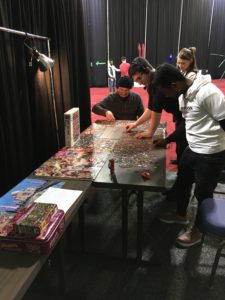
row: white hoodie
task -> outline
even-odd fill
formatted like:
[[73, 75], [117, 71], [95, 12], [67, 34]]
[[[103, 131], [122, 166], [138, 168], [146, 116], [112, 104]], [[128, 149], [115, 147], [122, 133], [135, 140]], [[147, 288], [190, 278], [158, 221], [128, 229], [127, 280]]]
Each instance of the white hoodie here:
[[179, 98], [180, 109], [185, 119], [187, 140], [191, 150], [197, 153], [208, 154], [218, 153], [225, 150], [225, 131], [221, 127], [218, 121], [225, 119], [225, 99], [223, 94], [215, 85], [211, 83], [211, 79], [210, 75], [203, 75], [198, 73], [192, 85], [190, 86], [185, 95], [183, 93]]

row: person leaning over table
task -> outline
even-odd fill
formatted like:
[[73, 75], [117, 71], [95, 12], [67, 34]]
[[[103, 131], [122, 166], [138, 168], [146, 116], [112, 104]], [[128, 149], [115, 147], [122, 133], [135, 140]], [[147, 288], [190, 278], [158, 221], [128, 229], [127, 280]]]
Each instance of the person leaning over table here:
[[178, 162], [184, 150], [187, 146], [185, 131], [184, 120], [180, 111], [179, 108], [178, 102], [176, 97], [170, 101], [163, 95], [155, 95], [153, 96], [151, 83], [154, 77], [155, 71], [154, 67], [145, 59], [140, 57], [136, 57], [132, 62], [129, 70], [129, 74], [132, 79], [137, 82], [145, 86], [149, 95], [148, 107], [140, 118], [134, 122], [127, 125], [126, 130], [128, 132], [150, 119], [150, 122], [148, 130], [137, 134], [133, 137], [137, 138], [141, 138], [148, 137], [152, 138], [156, 130], [160, 123], [161, 116], [163, 109], [167, 112], [172, 114], [175, 122], [176, 126], [175, 130], [166, 138], [153, 141], [153, 143], [157, 146], [165, 147], [168, 144], [172, 142], [176, 142], [176, 149]]
[[176, 241], [178, 245], [187, 248], [200, 243], [202, 238], [202, 233], [198, 230], [200, 219], [198, 214], [199, 208], [204, 199], [213, 198], [213, 193], [220, 177], [220, 175], [225, 166], [225, 99], [223, 94], [211, 81], [210, 75], [203, 75], [199, 72], [193, 81], [187, 78], [175, 67], [169, 64], [163, 64], [157, 68], [152, 84], [154, 93], [158, 93], [168, 97], [168, 101], [172, 101], [172, 97], [179, 97], [179, 106], [185, 120], [186, 133], [188, 146], [183, 153], [181, 160], [179, 164], [176, 188], [174, 195], [176, 198], [177, 204], [176, 211], [163, 214], [160, 218], [161, 221], [169, 224], [173, 223], [184, 224], [188, 224], [187, 211], [193, 183], [195, 183], [194, 194], [198, 202], [197, 213], [193, 227], [177, 237]]
[[[194, 47], [191, 47], [187, 48], [182, 48], [179, 52], [176, 59], [176, 64], [179, 69], [184, 76], [189, 79], [194, 80], [198, 71], [195, 53], [196, 53], [196, 48]], [[180, 160], [181, 156], [183, 152], [187, 146], [187, 142], [186, 137], [183, 137], [183, 140], [180, 140], [177, 144], [176, 142], [176, 147], [177, 159], [170, 160], [172, 164], [178, 164]], [[167, 197], [166, 199], [168, 200], [172, 200], [173, 202], [173, 193], [175, 189], [176, 185], [176, 180], [172, 188], [165, 193]], [[183, 126], [182, 130], [186, 130], [184, 128], [184, 119], [182, 118], [177, 118], [179, 119], [174, 119], [175, 125], [176, 128], [180, 128], [179, 130], [181, 130], [180, 124], [181, 121], [181, 126]], [[164, 146], [168, 143], [168, 139], [159, 139], [154, 141], [155, 145], [160, 146]]]
[[[179, 52], [176, 59], [176, 64], [177, 66], [180, 70], [183, 75], [187, 78], [194, 80], [198, 71], [195, 53], [196, 53], [196, 48], [194, 47], [190, 47], [188, 48], [182, 48]], [[171, 163], [176, 164], [178, 163], [179, 157], [178, 159], [172, 160], [171, 159]], [[175, 126], [179, 126], [179, 119], [177, 122], [175, 119]], [[158, 141], [157, 145], [158, 144], [160, 147], [160, 143], [163, 143], [163, 139], [162, 141]], [[185, 138], [185, 147], [187, 144], [187, 142]], [[179, 153], [179, 149], [177, 149], [178, 154]], [[176, 146], [179, 147], [179, 144]]]
[[[177, 56], [176, 64], [179, 69], [184, 76], [189, 79], [194, 80], [198, 72], [195, 53], [196, 53], [196, 48], [194, 47], [191, 47], [187, 48], [182, 48], [179, 52]], [[187, 145], [187, 144], [186, 136], [181, 143], [177, 143], [176, 148], [177, 155], [178, 157], [177, 161], [179, 161], [182, 154]], [[168, 139], [160, 139], [154, 141], [155, 145], [162, 146], [166, 146], [164, 145], [168, 144]], [[182, 118], [174, 118], [175, 126], [179, 128], [180, 122], [182, 122], [182, 126], [184, 126], [184, 119]], [[178, 148], [181, 147], [181, 149]]]
[[123, 120], [136, 120], [140, 116], [141, 116], [144, 111], [143, 103], [140, 96], [135, 93], [130, 91], [133, 86], [133, 81], [127, 76], [122, 76], [118, 81], [117, 86], [117, 90], [115, 93], [111, 94], [98, 103], [93, 106], [92, 111], [94, 114], [105, 116], [108, 121]]

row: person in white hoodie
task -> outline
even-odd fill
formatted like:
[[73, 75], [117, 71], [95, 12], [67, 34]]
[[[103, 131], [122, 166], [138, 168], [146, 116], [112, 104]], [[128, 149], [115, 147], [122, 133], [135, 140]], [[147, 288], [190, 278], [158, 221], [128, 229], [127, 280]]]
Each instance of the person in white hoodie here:
[[[158, 93], [167, 97], [169, 102], [169, 98], [179, 97], [179, 106], [185, 120], [186, 134], [188, 146], [182, 155], [178, 170], [178, 175], [175, 195], [177, 203], [177, 207], [176, 211], [163, 214], [160, 218], [161, 222], [170, 223], [188, 224], [187, 211], [193, 182], [195, 184], [194, 193], [199, 205], [207, 198], [213, 198], [213, 193], [220, 177], [221, 172], [225, 167], [225, 99], [223, 94], [211, 81], [210, 75], [203, 75], [198, 72], [193, 80], [184, 77], [178, 69], [170, 64], [163, 64], [156, 69], [152, 84], [154, 93]], [[199, 221], [198, 208], [194, 226], [176, 238], [176, 241], [178, 245], [186, 248], [201, 243], [202, 234], [199, 230]]]

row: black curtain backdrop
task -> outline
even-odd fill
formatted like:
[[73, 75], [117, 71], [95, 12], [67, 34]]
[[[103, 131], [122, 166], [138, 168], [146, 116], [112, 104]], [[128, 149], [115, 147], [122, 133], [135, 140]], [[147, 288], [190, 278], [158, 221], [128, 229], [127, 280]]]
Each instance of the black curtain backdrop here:
[[[182, 20], [180, 48], [194, 46], [197, 48], [196, 56], [197, 60], [197, 65], [199, 69], [208, 69], [208, 65], [209, 51], [208, 43], [210, 27], [210, 23], [213, 0], [200, 0], [196, 1], [192, 0], [185, 0], [183, 6], [183, 15]], [[209, 70], [213, 76], [212, 69]]]
[[[181, 0], [142, 0], [138, 1], [132, 0], [108, 0], [109, 8], [109, 55], [118, 67], [122, 55], [126, 56], [129, 62], [138, 55], [137, 47], [138, 43], [144, 43], [145, 35], [146, 1], [148, 3], [147, 7], [146, 58], [155, 66], [166, 61], [175, 63], [178, 50], [184, 47], [196, 46], [197, 50], [196, 55], [199, 69], [207, 69], [214, 79], [220, 77], [225, 69], [222, 65], [219, 69], [218, 64], [222, 62], [222, 57], [209, 55], [212, 53], [225, 54], [225, 42], [224, 37], [225, 21], [224, 17], [225, 9], [225, 0], [183, 0], [183, 8]], [[101, 56], [107, 56], [107, 42], [106, 21], [107, 13], [106, 6], [107, 0], [103, 1], [106, 5], [102, 5], [102, 1], [90, 1], [86, 0], [85, 3], [93, 2], [93, 5], [89, 3], [86, 7], [86, 26], [89, 36], [89, 56], [91, 61], [96, 52], [101, 53]], [[95, 73], [93, 72], [92, 86], [101, 86], [106, 85], [105, 75], [104, 71], [98, 73], [98, 79], [95, 78]], [[93, 39], [97, 32], [93, 35], [93, 26], [89, 24], [97, 24], [94, 27], [98, 32], [97, 39]], [[214, 10], [210, 36], [211, 13], [214, 2]], [[172, 61], [168, 58], [172, 54]], [[182, 18], [181, 25], [179, 19]], [[95, 47], [95, 51], [91, 50]]]
[[92, 86], [107, 86], [107, 0], [83, 0], [84, 17], [85, 23], [86, 43], [88, 48], [89, 60], [88, 59], [89, 65], [90, 77]]
[[[177, 47], [179, 30], [180, 14], [181, 0], [169, 0], [165, 1], [161, 0], [154, 0], [148, 2], [148, 17], [147, 34], [146, 53], [146, 57], [151, 63], [155, 67], [159, 64], [166, 62], [174, 62], [177, 52]], [[172, 61], [168, 60], [170, 55], [172, 55]]]
[[129, 63], [134, 57], [138, 56], [138, 43], [143, 44], [145, 36], [144, 37], [145, 30], [146, 4], [146, 0], [109, 0], [109, 57], [113, 59], [117, 68], [121, 62], [121, 57], [124, 56], [126, 57]]
[[[41, 73], [34, 62], [29, 68], [30, 55], [24, 45], [24, 37], [0, 31], [0, 58], [1, 62], [0, 73], [0, 161], [1, 168], [0, 177], [0, 194], [2, 194], [33, 171], [38, 166], [58, 150], [56, 125], [51, 94], [49, 72]], [[55, 62], [53, 69], [54, 89], [56, 104], [57, 119], [59, 127], [60, 147], [64, 146], [64, 130], [63, 113], [74, 106], [80, 107], [81, 131], [90, 124], [90, 103], [88, 67], [84, 35], [82, 1], [78, 0], [48, 0], [20, 0], [0, 0], [0, 26], [35, 34], [50, 37], [51, 52]], [[41, 53], [48, 54], [46, 41], [28, 39], [27, 43], [36, 47]]]

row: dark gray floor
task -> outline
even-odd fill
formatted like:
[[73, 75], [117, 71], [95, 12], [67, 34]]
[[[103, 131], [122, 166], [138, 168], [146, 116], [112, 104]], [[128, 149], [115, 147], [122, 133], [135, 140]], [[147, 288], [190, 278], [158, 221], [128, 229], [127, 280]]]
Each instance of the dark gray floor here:
[[[76, 250], [74, 254], [65, 248], [65, 268], [68, 292], [65, 296], [61, 292], [61, 283], [58, 277], [54, 263], [50, 264], [51, 260], [40, 273], [24, 297], [24, 300], [48, 299], [109, 300], [119, 299], [124, 300], [155, 300], [162, 299], [171, 300], [182, 299], [189, 300], [213, 299], [217, 300], [225, 299], [225, 259], [221, 258], [218, 267], [213, 288], [208, 290], [208, 281], [218, 242], [215, 238], [207, 237], [203, 245], [188, 249], [178, 249], [174, 243], [176, 235], [185, 228], [179, 225], [166, 225], [157, 220], [161, 212], [174, 207], [174, 203], [164, 201], [164, 197], [159, 193], [145, 193], [144, 208], [143, 253], [143, 258], [148, 262], [142, 265], [136, 265], [131, 258], [135, 257], [136, 237], [136, 200], [135, 195], [131, 196], [129, 204], [129, 258], [126, 262], [120, 259], [121, 251], [121, 200], [119, 191], [111, 191], [102, 189], [93, 193], [93, 198], [86, 206], [86, 226], [85, 230], [86, 244], [86, 254], [79, 253], [79, 242], [76, 221], [74, 223], [74, 233], [73, 248]], [[189, 211], [190, 217], [195, 213], [196, 202], [192, 201]], [[167, 177], [173, 179], [175, 174], [171, 172]], [[225, 191], [224, 185], [220, 185], [218, 189]]]

